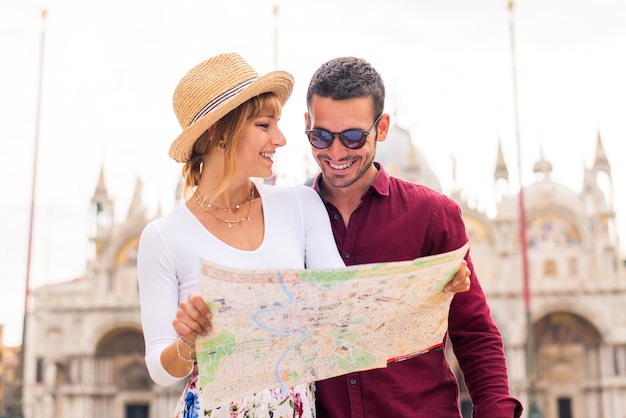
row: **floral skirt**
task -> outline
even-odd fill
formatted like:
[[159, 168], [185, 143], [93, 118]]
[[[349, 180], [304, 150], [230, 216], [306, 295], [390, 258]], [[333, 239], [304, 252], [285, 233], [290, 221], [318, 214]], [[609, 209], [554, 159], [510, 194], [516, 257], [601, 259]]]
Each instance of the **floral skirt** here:
[[209, 410], [203, 408], [199, 394], [198, 375], [195, 371], [189, 379], [179, 400], [173, 416], [175, 418], [198, 418], [202, 417], [221, 418], [315, 418], [314, 383], [298, 385], [289, 389], [286, 394], [281, 394], [281, 389], [266, 389], [253, 395], [242, 398]]

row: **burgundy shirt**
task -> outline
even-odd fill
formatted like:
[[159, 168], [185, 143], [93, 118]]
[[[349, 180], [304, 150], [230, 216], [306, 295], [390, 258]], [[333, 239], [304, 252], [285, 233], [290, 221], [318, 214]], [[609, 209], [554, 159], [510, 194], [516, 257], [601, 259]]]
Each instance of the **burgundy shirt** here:
[[[374, 182], [362, 196], [360, 206], [352, 213], [347, 229], [339, 212], [332, 204], [325, 202], [331, 221], [336, 243], [346, 265], [411, 260], [416, 258], [455, 250], [467, 242], [468, 238], [458, 204], [444, 195], [423, 186], [390, 177], [380, 164], [376, 162], [379, 172]], [[316, 382], [316, 401], [318, 418], [402, 418], [450, 418], [461, 417], [458, 383], [445, 357], [445, 338], [443, 348], [383, 368], [349, 374]], [[448, 333], [465, 380], [473, 405], [473, 418], [487, 418], [520, 417], [522, 410], [520, 402], [509, 394], [508, 378], [501, 335], [491, 316], [490, 310], [468, 254], [466, 260], [471, 271], [471, 289], [467, 292], [456, 294], [452, 301], [449, 314]], [[319, 175], [313, 186], [319, 193]]]

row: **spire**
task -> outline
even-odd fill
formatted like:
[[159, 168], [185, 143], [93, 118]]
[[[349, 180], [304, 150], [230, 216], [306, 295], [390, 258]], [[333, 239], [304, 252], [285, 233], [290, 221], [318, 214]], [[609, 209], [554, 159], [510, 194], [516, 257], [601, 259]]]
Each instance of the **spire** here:
[[114, 206], [113, 201], [109, 198], [106, 185], [104, 171], [104, 166], [102, 166], [99, 175], [98, 182], [91, 200], [91, 211], [93, 229], [90, 236], [95, 244], [95, 252], [96, 258], [102, 253], [105, 237], [109, 234], [113, 227], [114, 217]]
[[105, 179], [104, 170], [104, 166], [101, 166], [98, 181], [93, 195], [91, 201], [94, 207], [96, 216], [98, 216], [104, 212], [107, 212], [107, 217], [112, 215], [112, 202], [108, 195]]
[[597, 136], [596, 153], [593, 165], [590, 170], [586, 170], [587, 175], [585, 177], [583, 185], [587, 191], [596, 189], [600, 191], [602, 195], [601, 199], [602, 203], [611, 205], [614, 200], [613, 191], [613, 185], [610, 166], [603, 144], [600, 133], [598, 130]]
[[141, 196], [142, 186], [142, 181], [138, 178], [136, 182], [135, 190], [133, 196], [129, 209], [128, 215], [128, 219], [134, 219], [145, 216], [145, 210], [143, 207]]
[[508, 169], [505, 162], [502, 149], [501, 140], [498, 140], [498, 151], [497, 156], [496, 167], [494, 173], [494, 177], [496, 181], [502, 179], [508, 182]]
[[543, 147], [541, 147], [540, 152], [540, 159], [534, 164], [533, 168], [533, 172], [543, 175], [543, 179], [548, 179], [552, 170], [552, 164], [544, 158]]
[[596, 172], [604, 172], [610, 176], [611, 171], [609, 162], [604, 149], [603, 144], [599, 130], [598, 129], [597, 136], [597, 140], [595, 160], [594, 159], [593, 170]]
[[105, 198], [108, 198], [108, 194], [104, 175], [104, 166], [101, 166], [99, 177], [96, 188], [94, 194], [94, 198], [98, 197], [96, 196], [101, 196]]

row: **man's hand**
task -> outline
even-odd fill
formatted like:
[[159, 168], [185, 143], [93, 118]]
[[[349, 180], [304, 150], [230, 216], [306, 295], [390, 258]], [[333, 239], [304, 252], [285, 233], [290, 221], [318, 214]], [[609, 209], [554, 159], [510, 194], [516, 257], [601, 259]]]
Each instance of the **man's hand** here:
[[467, 292], [470, 288], [470, 280], [471, 270], [467, 267], [467, 263], [464, 259], [457, 273], [451, 282], [446, 285], [442, 291], [452, 293]]

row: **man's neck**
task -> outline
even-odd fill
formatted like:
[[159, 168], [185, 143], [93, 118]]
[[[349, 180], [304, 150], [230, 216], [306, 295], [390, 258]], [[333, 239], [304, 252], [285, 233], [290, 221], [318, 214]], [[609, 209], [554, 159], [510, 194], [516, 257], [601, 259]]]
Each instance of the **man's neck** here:
[[329, 184], [322, 175], [319, 184], [320, 193], [323, 198], [337, 208], [342, 215], [344, 222], [347, 226], [351, 213], [360, 205], [362, 195], [366, 192], [375, 179], [378, 173], [378, 168], [372, 164], [369, 170], [360, 178], [354, 183], [345, 187], [336, 187]]

